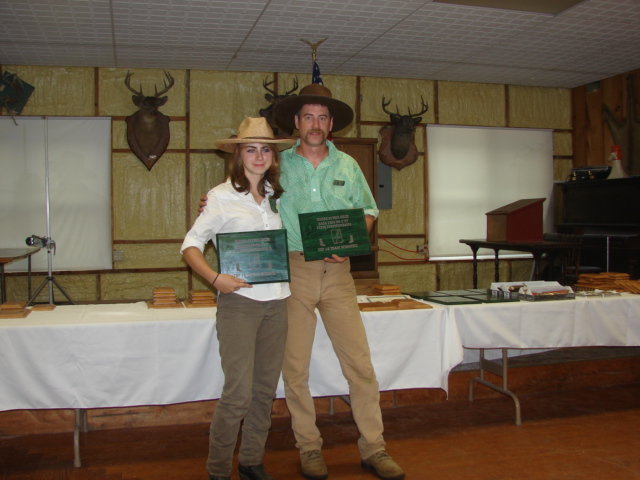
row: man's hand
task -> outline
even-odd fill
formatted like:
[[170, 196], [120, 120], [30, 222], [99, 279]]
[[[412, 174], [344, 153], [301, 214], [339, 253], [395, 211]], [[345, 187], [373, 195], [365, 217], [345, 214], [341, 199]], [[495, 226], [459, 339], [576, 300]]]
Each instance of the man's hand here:
[[198, 215], [199, 215], [203, 212], [204, 208], [207, 204], [207, 195], [202, 195], [200, 198], [200, 200], [198, 206], [199, 206], [198, 211]]
[[333, 254], [330, 258], [328, 257], [324, 258], [324, 261], [328, 263], [344, 263], [347, 259], [349, 257], [341, 257], [335, 254]]

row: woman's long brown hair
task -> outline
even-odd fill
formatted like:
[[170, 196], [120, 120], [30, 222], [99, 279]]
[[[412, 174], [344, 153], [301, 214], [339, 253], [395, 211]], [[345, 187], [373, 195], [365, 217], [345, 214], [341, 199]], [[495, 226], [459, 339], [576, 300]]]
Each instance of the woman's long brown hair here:
[[[276, 199], [280, 197], [284, 191], [279, 182], [280, 175], [279, 162], [279, 151], [271, 144], [265, 143], [271, 151], [273, 155], [273, 159], [272, 164], [258, 184], [258, 193], [263, 196], [266, 196], [266, 190], [265, 185], [267, 181], [270, 184], [274, 192], [272, 198]], [[242, 149], [245, 144], [238, 144], [235, 149], [233, 154], [230, 171], [230, 179], [236, 191], [241, 192], [250, 192], [250, 183], [245, 174], [244, 165], [242, 159]]]

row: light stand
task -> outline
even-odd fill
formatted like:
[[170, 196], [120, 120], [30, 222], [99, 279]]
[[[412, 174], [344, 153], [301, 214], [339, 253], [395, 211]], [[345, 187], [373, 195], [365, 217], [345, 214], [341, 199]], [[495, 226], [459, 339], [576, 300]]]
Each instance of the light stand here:
[[48, 268], [48, 274], [44, 281], [36, 290], [26, 305], [32, 305], [35, 300], [44, 287], [48, 285], [49, 304], [53, 304], [53, 286], [54, 284], [67, 299], [70, 304], [75, 304], [54, 278], [52, 274], [52, 254], [55, 254], [56, 243], [51, 239], [50, 216], [50, 203], [49, 180], [48, 140], [48, 118], [43, 115], [44, 123], [45, 159], [45, 185], [46, 207], [46, 222], [47, 236], [43, 238], [34, 235], [26, 239], [26, 244], [34, 246], [42, 246], [47, 248]]

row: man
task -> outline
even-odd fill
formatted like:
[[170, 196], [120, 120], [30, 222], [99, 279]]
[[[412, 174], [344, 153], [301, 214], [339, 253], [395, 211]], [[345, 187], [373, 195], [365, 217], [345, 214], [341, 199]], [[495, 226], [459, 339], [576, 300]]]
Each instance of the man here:
[[348, 257], [333, 256], [323, 260], [304, 262], [298, 214], [349, 208], [363, 208], [367, 226], [370, 230], [378, 214], [378, 209], [362, 172], [354, 159], [338, 150], [327, 138], [333, 128], [340, 130], [353, 121], [353, 111], [346, 103], [333, 99], [329, 89], [319, 84], [312, 84], [302, 89], [298, 95], [282, 99], [275, 105], [274, 114], [281, 124], [298, 129], [300, 137], [296, 144], [281, 154], [281, 183], [285, 191], [281, 198], [280, 214], [288, 234], [291, 277], [291, 295], [287, 301], [289, 325], [283, 367], [286, 401], [292, 417], [292, 426], [300, 453], [302, 473], [308, 480], [325, 480], [329, 475], [321, 453], [322, 439], [316, 424], [314, 403], [308, 386], [310, 357], [316, 328], [316, 307], [319, 312], [349, 385], [352, 412], [361, 435], [358, 442], [363, 467], [372, 470], [379, 477], [386, 480], [404, 479], [404, 472], [384, 450], [382, 417], [379, 402], [379, 388], [371, 361], [370, 352], [359, 309]]

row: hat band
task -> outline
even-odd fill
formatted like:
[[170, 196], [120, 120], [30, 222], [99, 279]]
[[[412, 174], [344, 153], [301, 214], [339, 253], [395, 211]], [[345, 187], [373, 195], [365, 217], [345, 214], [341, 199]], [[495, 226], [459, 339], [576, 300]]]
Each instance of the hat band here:
[[258, 140], [274, 140], [276, 139], [272, 137], [268, 137], [257, 136], [253, 137], [238, 137], [237, 140], [249, 140], [253, 139]]

